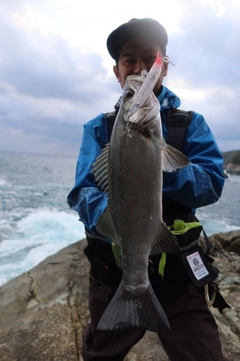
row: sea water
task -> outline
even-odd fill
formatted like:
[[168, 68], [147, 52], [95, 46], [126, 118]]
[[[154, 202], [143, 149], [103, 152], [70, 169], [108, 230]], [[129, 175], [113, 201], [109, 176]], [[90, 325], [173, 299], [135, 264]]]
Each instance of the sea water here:
[[[37, 265], [41, 261], [50, 255], [71, 244], [85, 238], [84, 227], [78, 220], [78, 215], [67, 206], [66, 198], [74, 183], [76, 158], [40, 155], [6, 152], [0, 151], [0, 286], [4, 283]], [[215, 233], [228, 231], [240, 228], [240, 177], [230, 176], [226, 181], [222, 197], [216, 204], [202, 208], [197, 211], [197, 216], [202, 223], [208, 235]]]

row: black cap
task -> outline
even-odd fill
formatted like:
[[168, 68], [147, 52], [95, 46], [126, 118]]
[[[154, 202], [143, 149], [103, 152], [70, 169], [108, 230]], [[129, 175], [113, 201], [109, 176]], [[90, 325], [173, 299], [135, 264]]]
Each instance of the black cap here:
[[142, 19], [132, 19], [128, 22], [123, 24], [113, 31], [109, 36], [107, 40], [107, 46], [109, 53], [113, 59], [117, 61], [119, 56], [120, 50], [126, 41], [130, 38], [134, 36], [144, 35], [150, 37], [158, 43], [164, 55], [166, 54], [166, 46], [168, 42], [168, 36], [166, 31], [164, 27], [160, 23], [153, 19], [147, 18]]

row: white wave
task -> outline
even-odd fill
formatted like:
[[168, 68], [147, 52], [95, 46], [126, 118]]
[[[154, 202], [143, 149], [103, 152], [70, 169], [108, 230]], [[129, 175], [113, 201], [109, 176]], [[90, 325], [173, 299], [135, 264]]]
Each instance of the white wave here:
[[208, 221], [206, 218], [205, 220], [200, 218], [199, 219], [200, 221], [203, 226], [204, 230], [207, 234], [209, 236], [210, 236], [217, 233], [223, 233], [231, 231], [238, 230], [239, 228], [238, 226], [227, 224], [226, 222], [222, 221]]
[[83, 224], [79, 222], [76, 213], [72, 212], [59, 212], [55, 210], [44, 209], [40, 209], [33, 212], [16, 223], [16, 228], [14, 232], [10, 234], [10, 238], [3, 240], [0, 244], [0, 285], [17, 276], [29, 270], [47, 257], [57, 252], [68, 245], [84, 238], [85, 238], [85, 234]]
[[84, 229], [82, 223], [78, 222], [78, 218], [76, 213], [70, 212], [60, 212], [56, 210], [42, 209], [33, 212], [18, 222], [18, 231], [24, 234], [24, 238], [29, 237], [34, 241], [44, 241], [48, 240], [52, 242], [62, 242], [67, 243], [75, 241], [85, 236], [84, 233]]

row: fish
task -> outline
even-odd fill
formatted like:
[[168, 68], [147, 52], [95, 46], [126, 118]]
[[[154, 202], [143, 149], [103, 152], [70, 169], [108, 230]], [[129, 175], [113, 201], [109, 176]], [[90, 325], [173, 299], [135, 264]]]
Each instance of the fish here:
[[190, 161], [186, 156], [166, 143], [163, 138], [160, 114], [160, 104], [153, 91], [162, 69], [162, 60], [158, 53], [156, 59], [149, 72], [142, 70], [140, 75], [128, 75], [123, 91], [121, 104], [116, 118], [110, 140], [92, 165], [92, 172], [98, 187], [108, 194], [108, 205], [98, 221], [96, 227], [99, 233], [121, 247], [122, 267], [122, 279], [116, 292], [103, 314], [97, 326], [97, 330], [111, 330], [126, 329], [132, 327], [142, 327], [153, 332], [158, 332], [162, 329], [169, 329], [170, 325], [167, 317], [151, 286], [148, 274], [149, 255], [163, 252], [172, 253], [180, 251], [177, 240], [162, 219], [162, 197], [163, 171], [173, 172], [189, 165]]

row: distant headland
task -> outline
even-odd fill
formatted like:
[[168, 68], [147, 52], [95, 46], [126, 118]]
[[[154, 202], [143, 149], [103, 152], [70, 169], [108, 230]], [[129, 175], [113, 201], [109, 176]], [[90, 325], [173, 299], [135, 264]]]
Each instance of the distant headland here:
[[224, 169], [228, 175], [229, 174], [240, 175], [240, 150], [232, 150], [234, 151], [230, 151], [222, 152], [222, 153], [224, 160]]

